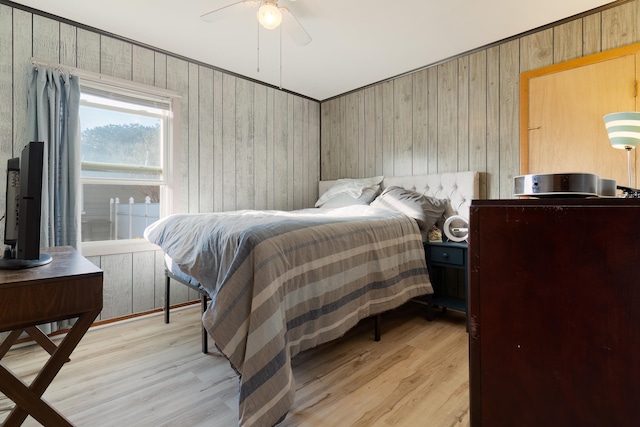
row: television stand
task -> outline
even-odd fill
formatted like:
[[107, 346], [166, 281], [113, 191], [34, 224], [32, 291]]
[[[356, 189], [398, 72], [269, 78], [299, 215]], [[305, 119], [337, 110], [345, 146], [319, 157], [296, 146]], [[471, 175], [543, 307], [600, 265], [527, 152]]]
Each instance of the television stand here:
[[45, 253], [41, 253], [38, 259], [32, 259], [24, 260], [26, 259], [6, 258], [0, 258], [0, 270], [12, 270], [30, 268], [44, 265], [49, 264], [52, 260], [51, 255]]

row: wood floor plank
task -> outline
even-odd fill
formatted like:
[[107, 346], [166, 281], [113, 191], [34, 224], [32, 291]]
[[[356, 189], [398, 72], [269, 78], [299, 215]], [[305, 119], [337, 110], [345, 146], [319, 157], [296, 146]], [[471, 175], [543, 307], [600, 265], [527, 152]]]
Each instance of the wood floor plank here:
[[[383, 334], [381, 342], [373, 341], [373, 322], [368, 318], [339, 339], [299, 354], [292, 362], [297, 387], [296, 402], [281, 427], [306, 426], [427, 426], [469, 426], [468, 345], [464, 316], [454, 312], [439, 316], [433, 323], [424, 319], [424, 307], [410, 303], [385, 315], [382, 319]], [[200, 352], [200, 319], [199, 304], [172, 311], [170, 324], [164, 324], [161, 313], [91, 329], [85, 336], [44, 395], [45, 399], [78, 426], [205, 426], [224, 427], [237, 425], [238, 378], [225, 359], [210, 345], [211, 352], [205, 355]], [[1, 363], [29, 383], [44, 363], [48, 355], [35, 345], [10, 350]], [[13, 406], [12, 402], [0, 393], [0, 421], [5, 418]], [[29, 416], [24, 426], [40, 425]]]

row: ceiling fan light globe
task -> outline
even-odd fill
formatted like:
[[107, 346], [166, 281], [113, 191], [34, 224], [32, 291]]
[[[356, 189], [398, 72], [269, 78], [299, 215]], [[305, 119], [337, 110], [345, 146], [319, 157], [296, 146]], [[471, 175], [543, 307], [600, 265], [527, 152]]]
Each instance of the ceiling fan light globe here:
[[280, 11], [276, 5], [269, 3], [264, 3], [259, 9], [257, 13], [259, 23], [266, 29], [274, 29], [278, 27], [281, 23], [282, 19], [282, 15]]

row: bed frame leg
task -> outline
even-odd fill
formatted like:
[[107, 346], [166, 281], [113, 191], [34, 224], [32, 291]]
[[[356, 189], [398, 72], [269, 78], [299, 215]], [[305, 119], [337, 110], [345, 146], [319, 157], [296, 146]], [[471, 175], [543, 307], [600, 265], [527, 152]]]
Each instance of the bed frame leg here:
[[[209, 353], [208, 352], [208, 333], [203, 324], [202, 326], [202, 352], [205, 354]], [[202, 313], [206, 312], [207, 306], [207, 297], [205, 293], [201, 293], [201, 301]]]
[[433, 296], [430, 294], [426, 296], [426, 319], [429, 321], [433, 321], [435, 317], [434, 314]]
[[381, 314], [377, 314], [374, 318], [374, 337], [375, 341], [380, 341], [381, 337]]
[[165, 289], [165, 322], [167, 325], [170, 321], [170, 277], [166, 274]]

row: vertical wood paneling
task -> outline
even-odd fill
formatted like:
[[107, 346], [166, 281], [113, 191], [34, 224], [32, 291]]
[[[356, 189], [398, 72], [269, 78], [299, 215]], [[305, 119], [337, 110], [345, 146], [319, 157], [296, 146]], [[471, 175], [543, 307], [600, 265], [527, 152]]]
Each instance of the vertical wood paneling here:
[[155, 252], [154, 251], [133, 253], [132, 266], [133, 271], [132, 276], [132, 313], [141, 312], [155, 309]]
[[156, 308], [160, 307], [164, 307], [165, 303], [165, 286], [164, 263], [164, 253], [158, 249], [157, 251], [153, 251], [154, 255], [154, 290], [155, 288], [154, 297], [154, 305]]
[[287, 191], [286, 189], [287, 201], [286, 206], [283, 210], [290, 210], [294, 209], [294, 158], [295, 154], [294, 149], [294, 109], [293, 96], [287, 94], [287, 106], [288, 110], [287, 119], [287, 170]]
[[602, 51], [614, 48], [623, 46], [638, 41], [638, 30], [639, 8], [640, 2], [636, 1], [623, 4], [617, 7], [602, 11]]
[[254, 156], [254, 83], [239, 78], [236, 82], [236, 111], [235, 115], [236, 119], [235, 144], [235, 175], [234, 179], [236, 183], [236, 209], [249, 209], [253, 207], [255, 190], [254, 179], [254, 169], [255, 165]]
[[393, 141], [394, 131], [393, 102], [394, 84], [393, 80], [381, 84], [381, 91], [378, 100], [380, 102], [382, 109], [382, 141], [383, 175], [392, 176], [394, 175], [394, 139]]
[[602, 39], [601, 23], [602, 17], [601, 13], [595, 13], [595, 14], [584, 17], [582, 21], [583, 23], [583, 55], [587, 56], [601, 51], [602, 47], [601, 43]]
[[457, 104], [458, 128], [458, 143], [457, 170], [469, 170], [469, 56], [458, 59], [458, 100]]
[[161, 88], [167, 88], [167, 55], [158, 52], [154, 52], [154, 85]]
[[335, 163], [337, 157], [337, 153], [334, 153], [331, 147], [335, 142], [335, 135], [332, 134], [332, 123], [338, 119], [334, 111], [334, 106], [338, 101], [337, 99], [333, 99], [322, 104], [320, 112], [321, 118], [320, 125], [322, 137], [322, 143], [320, 147], [321, 153], [320, 161], [321, 179], [330, 179], [329, 177], [335, 176], [335, 174], [331, 168]]
[[552, 28], [551, 28], [522, 37], [520, 40], [520, 49], [522, 54], [520, 56], [520, 70], [526, 71], [554, 64], [553, 63], [553, 50], [554, 33]]
[[384, 85], [376, 85], [373, 94], [374, 99], [373, 103], [375, 109], [374, 113], [375, 121], [374, 125], [370, 123], [367, 125], [375, 128], [374, 134], [375, 134], [375, 172], [374, 176], [384, 175], [384, 149], [383, 145], [384, 139], [383, 124], [384, 122], [382, 118], [384, 113], [383, 109], [382, 94]]
[[236, 131], [236, 77], [224, 74], [222, 81], [223, 100], [222, 109], [223, 114], [222, 118], [223, 168], [223, 211], [236, 210], [236, 186], [235, 177], [236, 163], [235, 153]]
[[428, 100], [427, 96], [428, 90], [428, 75], [426, 69], [413, 74], [413, 133], [412, 137], [413, 141], [413, 150], [412, 167], [413, 173], [417, 175], [428, 173], [428, 165], [426, 160], [428, 157], [427, 135], [428, 123]]
[[308, 118], [309, 116], [308, 137], [307, 144], [309, 148], [308, 180], [309, 192], [306, 206], [313, 207], [318, 197], [318, 181], [320, 178], [320, 104], [309, 100], [307, 103], [309, 110]]
[[76, 27], [65, 23], [60, 23], [60, 48], [59, 56], [60, 54], [59, 63], [65, 65], [72, 67], [76, 67], [77, 37], [77, 31]]
[[370, 87], [363, 90], [363, 109], [362, 120], [363, 136], [362, 144], [364, 147], [364, 160], [363, 177], [377, 176], [379, 174], [377, 160], [378, 160], [376, 140], [377, 141], [376, 99], [375, 94], [375, 88]]
[[438, 95], [438, 67], [432, 67], [427, 70], [427, 86], [428, 90], [427, 95], [428, 108], [427, 119], [428, 124], [427, 135], [427, 151], [428, 155], [427, 159], [428, 173], [438, 173], [438, 163], [439, 159], [438, 154], [438, 136], [439, 122], [438, 118], [439, 114]]
[[47, 61], [51, 61], [55, 63], [59, 61], [59, 51], [60, 47], [59, 32], [59, 22], [49, 18], [44, 17], [37, 15], [33, 15], [33, 56]]
[[[193, 196], [190, 196], [190, 212], [214, 212], [213, 191], [214, 134], [213, 109], [214, 98], [213, 89], [213, 70], [205, 67], [190, 65], [190, 81], [197, 78], [199, 83], [195, 92], [191, 88], [196, 85], [190, 84], [190, 121], [190, 154], [189, 158], [190, 186]], [[193, 122], [196, 117], [198, 122]]]
[[153, 51], [149, 49], [134, 45], [132, 48], [132, 80], [152, 87], [155, 83], [155, 67], [154, 58], [155, 56]]
[[77, 28], [77, 48], [76, 61], [77, 67], [90, 72], [100, 72], [100, 63], [101, 59], [100, 46], [100, 42], [101, 38], [99, 34], [81, 28]]
[[268, 109], [267, 100], [267, 87], [255, 84], [253, 88], [254, 92], [254, 121], [253, 125], [254, 139], [254, 156], [255, 160], [254, 181], [254, 206], [258, 209], [267, 209], [268, 204], [267, 201], [268, 187], [267, 166], [268, 161], [267, 154], [267, 113]]
[[519, 68], [518, 63], [519, 43], [515, 40], [500, 45], [500, 132], [500, 198], [513, 198], [513, 177], [519, 174]]
[[274, 121], [273, 166], [274, 164], [273, 177], [274, 209], [283, 210], [287, 210], [288, 202], [288, 196], [287, 192], [288, 182], [288, 139], [287, 135], [288, 129], [288, 97], [286, 93], [276, 91], [274, 101]]
[[128, 80], [132, 80], [132, 46], [131, 44], [115, 38], [106, 36], [101, 36], [100, 63], [100, 73]]
[[175, 209], [179, 212], [189, 212], [189, 206], [190, 187], [189, 178], [189, 147], [191, 124], [191, 120], [189, 115], [190, 109], [189, 74], [189, 65], [186, 61], [172, 57], [167, 57], [167, 88], [176, 92], [181, 96], [180, 101], [179, 135], [180, 141], [173, 146], [174, 155], [178, 157], [178, 171], [174, 171], [174, 179], [172, 186], [173, 197], [178, 200]]
[[[317, 170], [317, 160], [319, 159], [318, 154], [311, 149], [311, 136], [309, 133], [312, 126], [312, 122], [310, 115], [313, 110], [311, 108], [311, 103], [307, 100], [303, 100], [303, 114], [300, 122], [301, 130], [303, 137], [302, 145], [303, 157], [303, 163], [296, 166], [300, 171], [301, 176], [304, 183], [303, 188], [303, 199], [300, 207], [304, 207], [313, 206], [317, 198], [311, 199], [310, 194], [310, 190], [312, 187], [311, 180], [317, 188], [317, 179], [312, 178], [313, 170]], [[310, 156], [313, 151], [313, 160]]]
[[365, 112], [364, 108], [365, 100], [365, 91], [361, 91], [357, 92], [358, 96], [358, 104], [356, 113], [358, 118], [357, 120], [358, 164], [358, 176], [367, 176], [365, 171], [367, 167], [368, 158], [367, 153], [367, 144], [365, 136], [365, 121], [364, 116]]
[[581, 19], [577, 19], [560, 25], [554, 28], [554, 63], [558, 63], [583, 56], [583, 39], [582, 41], [583, 28]]
[[408, 75], [394, 80], [394, 93], [393, 97], [394, 119], [393, 137], [394, 143], [394, 174], [399, 175], [411, 175], [413, 162], [413, 143], [412, 139], [413, 133], [413, 75]]
[[132, 313], [133, 284], [132, 281], [132, 254], [126, 254], [110, 255], [101, 257], [101, 267], [104, 271], [103, 276], [103, 309], [101, 315], [102, 319], [107, 319], [126, 315]]
[[[188, 156], [189, 194], [189, 213], [199, 212], [201, 204], [200, 198], [202, 193], [200, 185], [200, 144], [205, 145], [209, 143], [206, 133], [207, 121], [202, 122], [200, 107], [200, 102], [207, 102], [200, 99], [200, 89], [205, 90], [202, 94], [202, 99], [209, 99], [211, 91], [207, 90], [212, 87], [205, 84], [204, 89], [199, 86], [204, 83], [200, 80], [199, 71], [199, 66], [195, 64], [188, 64], [187, 68], [189, 75], [189, 97], [188, 101], [189, 109], [189, 139], [187, 145]], [[204, 126], [205, 135], [200, 135]], [[207, 206], [207, 200], [202, 203]], [[203, 117], [207, 112], [202, 112]]]
[[458, 82], [457, 76], [458, 72], [457, 61], [453, 60], [445, 63], [438, 66], [438, 173], [457, 171], [457, 156], [458, 158], [457, 142], [458, 122], [457, 118]]
[[[302, 143], [293, 145], [293, 189], [292, 193], [293, 197], [293, 209], [300, 209], [304, 207], [306, 202], [306, 189], [305, 171], [307, 160], [305, 149], [306, 144]], [[306, 115], [307, 113], [305, 100], [298, 98], [293, 98], [293, 141], [305, 142], [306, 138], [304, 132], [304, 124], [307, 119]]]
[[[470, 55], [469, 60], [469, 153], [469, 170], [479, 171], [483, 172], [487, 171], [487, 59], [486, 51], [481, 51]], [[486, 198], [487, 190], [486, 173], [481, 173], [479, 187], [481, 198]]]
[[13, 143], [13, 156], [18, 155], [26, 143], [27, 80], [28, 70], [31, 66], [30, 61], [32, 54], [33, 31], [32, 30], [32, 14], [18, 9], [13, 9], [13, 99], [13, 139], [9, 140]]
[[267, 98], [266, 99], [267, 110], [266, 123], [266, 159], [267, 193], [266, 197], [267, 209], [275, 209], [275, 181], [274, 176], [276, 172], [275, 163], [275, 113], [275, 98], [276, 90], [272, 88], [267, 88], [266, 91]]
[[499, 47], [493, 47], [487, 50], [487, 142], [487, 170], [490, 174], [487, 178], [487, 197], [493, 199], [499, 199], [500, 197], [500, 133], [500, 110], [499, 106], [500, 100], [500, 78]]
[[213, 79], [213, 179], [213, 187], [214, 191], [213, 204], [213, 209], [217, 212], [223, 210], [224, 190], [223, 174], [224, 170], [223, 141], [223, 107], [223, 93], [222, 86], [223, 76], [221, 72], [214, 70]]
[[358, 112], [359, 104], [359, 93], [345, 95], [344, 100], [343, 121], [344, 125], [341, 137], [344, 155], [340, 173], [344, 177], [357, 177], [359, 169], [359, 140], [358, 142], [359, 116]]

